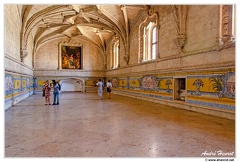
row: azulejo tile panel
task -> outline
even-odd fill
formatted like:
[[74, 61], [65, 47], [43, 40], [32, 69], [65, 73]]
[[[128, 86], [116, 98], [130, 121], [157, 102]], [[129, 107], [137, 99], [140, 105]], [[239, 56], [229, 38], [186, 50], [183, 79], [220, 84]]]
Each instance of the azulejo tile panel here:
[[112, 82], [117, 91], [124, 93], [133, 94], [155, 98], [160, 98], [170, 100], [174, 99], [174, 77], [177, 78], [183, 76], [186, 78], [186, 91], [185, 102], [198, 105], [207, 106], [223, 109], [231, 110], [235, 110], [235, 72], [233, 68], [229, 69], [221, 69], [212, 71], [208, 70], [196, 72], [192, 72], [188, 73], [180, 72], [181, 76], [178, 76], [178, 73], [161, 74], [131, 77], [128, 76], [119, 78], [116, 77], [112, 78]]
[[20, 100], [26, 96], [29, 96], [29, 94], [33, 93], [33, 77], [29, 76], [24, 76], [20, 74], [5, 72], [5, 80], [4, 84], [5, 88], [5, 109], [7, 109], [15, 102]]

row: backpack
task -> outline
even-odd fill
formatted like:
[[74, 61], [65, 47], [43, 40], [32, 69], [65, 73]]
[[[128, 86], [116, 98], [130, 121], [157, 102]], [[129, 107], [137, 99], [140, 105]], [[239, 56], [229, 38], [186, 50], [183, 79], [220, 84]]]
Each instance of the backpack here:
[[59, 90], [61, 90], [61, 85], [58, 83]]

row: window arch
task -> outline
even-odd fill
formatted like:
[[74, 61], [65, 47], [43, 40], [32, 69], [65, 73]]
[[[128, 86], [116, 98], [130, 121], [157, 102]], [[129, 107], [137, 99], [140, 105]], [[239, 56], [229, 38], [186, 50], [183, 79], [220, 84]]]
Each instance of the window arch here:
[[147, 18], [144, 22], [140, 24], [139, 33], [139, 57], [138, 61], [139, 63], [156, 59], [158, 56], [158, 41], [157, 22], [157, 15], [155, 12], [153, 15]]

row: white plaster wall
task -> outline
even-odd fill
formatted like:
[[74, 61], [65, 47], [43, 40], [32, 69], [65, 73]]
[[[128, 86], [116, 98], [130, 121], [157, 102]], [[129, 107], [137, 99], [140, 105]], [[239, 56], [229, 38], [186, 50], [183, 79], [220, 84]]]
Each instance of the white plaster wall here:
[[61, 91], [69, 91], [67, 92], [72, 91], [79, 91], [83, 92], [83, 85], [82, 81], [74, 79], [69, 79], [61, 81]]

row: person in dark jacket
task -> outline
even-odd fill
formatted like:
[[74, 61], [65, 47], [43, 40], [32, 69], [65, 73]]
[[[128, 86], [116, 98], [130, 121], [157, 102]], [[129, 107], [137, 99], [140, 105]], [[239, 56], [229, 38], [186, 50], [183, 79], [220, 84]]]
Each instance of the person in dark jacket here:
[[59, 105], [59, 86], [55, 80], [52, 80], [53, 84], [54, 92], [53, 90], [54, 97], [54, 101], [52, 105]]

